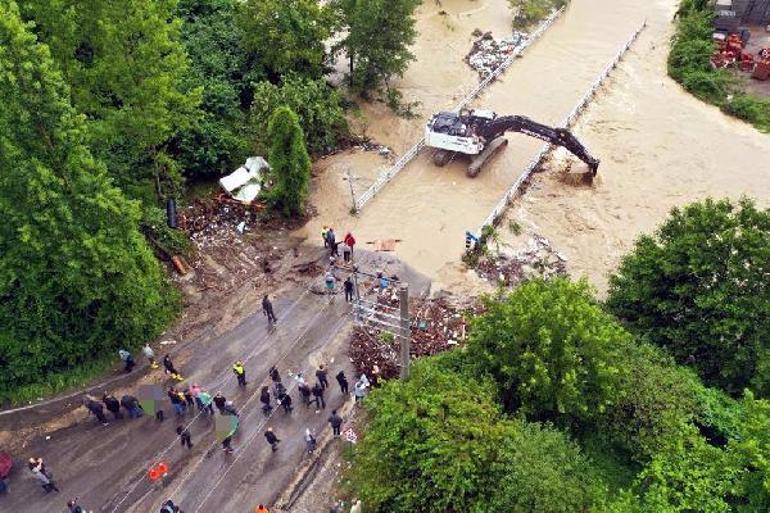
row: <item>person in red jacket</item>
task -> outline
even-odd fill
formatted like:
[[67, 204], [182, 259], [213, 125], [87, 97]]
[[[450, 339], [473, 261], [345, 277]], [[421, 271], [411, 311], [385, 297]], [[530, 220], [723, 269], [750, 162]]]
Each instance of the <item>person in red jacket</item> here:
[[349, 247], [349, 253], [344, 250], [343, 254], [345, 262], [349, 261], [353, 254], [354, 248], [356, 241], [352, 234], [353, 233], [348, 232], [344, 237], [345, 249], [347, 250]]

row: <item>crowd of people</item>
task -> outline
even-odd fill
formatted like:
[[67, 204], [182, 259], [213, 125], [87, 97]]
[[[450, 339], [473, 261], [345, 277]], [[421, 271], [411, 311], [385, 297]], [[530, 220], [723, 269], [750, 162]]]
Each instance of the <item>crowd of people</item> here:
[[[107, 391], [100, 398], [89, 395], [83, 396], [83, 405], [103, 427], [110, 424], [106, 411], [116, 421], [126, 418], [135, 419], [147, 414], [162, 422], [166, 420], [166, 406], [170, 405], [178, 421], [175, 430], [182, 447], [190, 451], [194, 446], [190, 430], [184, 425], [187, 414], [215, 417], [215, 407], [219, 415], [231, 417], [230, 429], [220, 437], [223, 451], [227, 454], [233, 453], [232, 439], [238, 428], [240, 415], [234, 404], [219, 391], [213, 395], [196, 383], [183, 388], [173, 385], [166, 387], [165, 394], [156, 386], [152, 385], [140, 392], [139, 398], [128, 393], [119, 398]], [[306, 409], [313, 407], [317, 413], [326, 408], [325, 394], [330, 394], [329, 369], [321, 363], [315, 371], [315, 380], [311, 387], [302, 372], [290, 376], [297, 388], [298, 398]], [[274, 410], [273, 402], [288, 416], [294, 411], [293, 400], [289, 390], [284, 384], [277, 366], [272, 366], [267, 373], [272, 386], [264, 385], [260, 387], [260, 400], [265, 417], [271, 416]], [[335, 259], [341, 250], [345, 262], [351, 262], [355, 241], [351, 233], [347, 233], [342, 241], [337, 241], [333, 229], [325, 227], [322, 234], [325, 246], [330, 252], [330, 269], [326, 276], [327, 286], [333, 294], [336, 277], [332, 277], [332, 285], [328, 286], [328, 277], [335, 267]], [[29, 459], [29, 469], [46, 493], [60, 492], [51, 472], [46, 466], [42, 458]], [[363, 373], [354, 383], [352, 394], [356, 402], [362, 400], [371, 384]], [[169, 354], [165, 354], [161, 361], [165, 374], [175, 381], [184, 381], [182, 375], [176, 368]], [[248, 385], [244, 364], [240, 360], [233, 363], [232, 370], [240, 389]], [[343, 418], [333, 409], [327, 420], [334, 438], [340, 437]], [[262, 311], [271, 326], [278, 323], [269, 295], [264, 295], [262, 302]], [[123, 363], [125, 372], [130, 373], [137, 364], [133, 356], [127, 349], [120, 349], [117, 354]], [[344, 398], [350, 394], [349, 381], [343, 369], [333, 375]], [[263, 435], [274, 453], [282, 441], [272, 427], [267, 427]], [[309, 427], [304, 430], [304, 442], [308, 453], [312, 453], [317, 447], [316, 437]], [[141, 349], [152, 370], [159, 368], [154, 350], [147, 344]], [[161, 513], [183, 513], [173, 501], [169, 498], [161, 507]], [[75, 497], [67, 502], [70, 513], [87, 513]], [[344, 283], [346, 301], [352, 302], [354, 286], [349, 276]], [[267, 508], [260, 503], [256, 513], [267, 513]]]

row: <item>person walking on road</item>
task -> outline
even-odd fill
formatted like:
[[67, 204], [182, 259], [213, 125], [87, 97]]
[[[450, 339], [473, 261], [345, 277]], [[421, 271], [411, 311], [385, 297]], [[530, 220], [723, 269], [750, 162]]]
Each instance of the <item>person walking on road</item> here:
[[120, 403], [123, 408], [127, 410], [129, 418], [137, 418], [142, 416], [143, 412], [136, 397], [129, 395], [125, 395], [121, 397]]
[[344, 284], [345, 300], [350, 303], [353, 302], [354, 296], [354, 284], [350, 276], [345, 279]]
[[189, 430], [180, 425], [176, 427], [176, 432], [179, 436], [182, 447], [187, 447], [188, 449], [192, 449], [193, 445], [191, 442], [191, 434]]
[[354, 247], [356, 243], [356, 241], [354, 237], [351, 232], [347, 232], [344, 238], [344, 243], [345, 241], [346, 246], [350, 248], [350, 256], [352, 259], [352, 257], [354, 253]]
[[120, 349], [118, 352], [120, 358], [124, 363], [124, 369], [126, 373], [130, 373], [135, 365], [135, 361], [132, 355], [128, 351], [124, 349]]
[[343, 423], [343, 419], [338, 415], [336, 410], [333, 410], [331, 415], [328, 419], [333, 431], [333, 436], [337, 439], [340, 435], [340, 430]]
[[124, 417], [120, 411], [120, 402], [111, 394], [109, 394], [106, 391], [103, 395], [102, 400], [106, 408], [114, 415], [115, 419], [121, 419]]
[[269, 415], [273, 408], [270, 403], [270, 395], [268, 386], [263, 386], [261, 389], [260, 400], [263, 405], [262, 410], [265, 415]]
[[244, 387], [247, 385], [245, 369], [242, 362], [240, 360], [233, 363], [233, 371], [236, 376], [238, 383], [238, 387]]
[[349, 263], [351, 254], [350, 248], [347, 243], [343, 241], [341, 244], [342, 252], [343, 256], [343, 260], [345, 263]]
[[303, 384], [298, 385], [298, 390], [306, 407], [309, 407], [311, 402], [311, 388], [305, 383], [301, 383]]
[[274, 313], [273, 307], [268, 295], [266, 294], [263, 298], [262, 302], [263, 314], [267, 316], [268, 320], [268, 323], [277, 324], [277, 319]]
[[222, 394], [220, 390], [214, 395], [213, 401], [218, 410], [221, 415], [225, 415], [224, 410], [226, 403], [226, 398]]
[[317, 410], [321, 408], [325, 409], [325, 403], [323, 395], [324, 391], [323, 387], [317, 382], [312, 389], [312, 395], [314, 396]]
[[344, 370], [340, 370], [335, 377], [340, 387], [341, 391], [343, 395], [347, 395], [349, 392], [349, 384], [345, 375]]
[[43, 458], [30, 458], [28, 465], [30, 470], [35, 478], [40, 482], [42, 487], [46, 493], [53, 491], [59, 492], [60, 491], [53, 480], [53, 475], [46, 467], [42, 459]]
[[324, 280], [327, 292], [331, 297], [335, 293], [336, 278], [330, 269], [325, 275]]
[[272, 428], [268, 428], [264, 434], [266, 440], [270, 445], [273, 451], [277, 451], [277, 444], [281, 441], [274, 433]]
[[155, 359], [155, 355], [154, 351], [149, 344], [145, 344], [142, 350], [144, 356], [148, 359], [151, 369], [157, 369], [159, 366]]
[[89, 395], [84, 398], [84, 404], [91, 414], [93, 414], [102, 425], [105, 426], [110, 425], [106, 418], [104, 414], [104, 410], [101, 404], [92, 399]]
[[317, 442], [315, 438], [311, 432], [309, 428], [306, 428], [304, 437], [308, 454], [313, 453], [317, 446]]
[[321, 364], [315, 374], [318, 382], [324, 390], [329, 386], [328, 379], [328, 372], [325, 368], [323, 364]]

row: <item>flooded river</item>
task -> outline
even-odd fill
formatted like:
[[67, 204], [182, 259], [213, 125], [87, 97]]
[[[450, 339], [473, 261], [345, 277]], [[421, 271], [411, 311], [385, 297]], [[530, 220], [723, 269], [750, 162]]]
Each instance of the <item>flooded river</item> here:
[[[578, 126], [578, 135], [603, 162], [599, 178], [592, 188], [568, 186], [551, 174], [541, 175], [525, 197], [510, 212], [528, 230], [547, 236], [570, 260], [570, 270], [577, 274], [586, 273], [599, 288], [604, 286], [603, 276], [638, 233], [654, 227], [672, 205], [708, 195], [770, 194], [770, 175], [759, 154], [770, 149], [770, 139], [688, 96], [665, 76], [665, 48], [675, 7], [674, 0], [643, 2], [636, 0], [573, 0], [567, 11], [541, 39], [474, 103], [502, 114], [523, 114], [545, 123], [558, 123], [574, 106], [612, 56], [646, 17], [649, 26]], [[351, 171], [357, 188], [373, 178], [385, 162], [376, 153], [340, 154], [320, 162], [313, 200], [320, 212], [304, 233], [316, 236], [323, 224], [333, 224], [338, 231], [354, 230], [360, 242], [386, 238], [401, 239], [396, 254], [443, 285], [454, 285], [466, 276], [456, 274], [466, 228], [474, 231], [542, 144], [523, 135], [509, 134], [510, 146], [486, 165], [480, 176], [470, 180], [464, 173], [467, 162], [459, 159], [444, 168], [435, 168], [426, 150], [355, 217], [350, 217], [350, 190], [344, 174]], [[419, 12], [417, 58], [399, 86], [407, 99], [422, 102], [417, 119], [406, 120], [393, 116], [383, 104], [364, 105], [359, 122], [374, 139], [402, 152], [419, 139], [425, 119], [436, 110], [452, 107], [478, 80], [476, 74], [461, 61], [471, 45], [473, 29], [491, 30], [497, 38], [510, 33], [511, 16], [505, 0], [443, 0], [443, 16], [434, 2], [424, 2]], [[579, 161], [572, 170], [582, 170]]]

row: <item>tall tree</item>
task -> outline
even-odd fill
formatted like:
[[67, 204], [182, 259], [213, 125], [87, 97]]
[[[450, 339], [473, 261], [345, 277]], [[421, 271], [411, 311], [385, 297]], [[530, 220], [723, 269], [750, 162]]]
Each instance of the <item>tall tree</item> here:
[[572, 283], [562, 277], [549, 282], [536, 280], [525, 283], [507, 296], [486, 301], [487, 312], [473, 321], [468, 348], [469, 358], [498, 383], [502, 400], [510, 411], [520, 409], [534, 419], [552, 419], [562, 416], [575, 419], [589, 419], [602, 413], [616, 400], [618, 375], [624, 370], [618, 365], [619, 343], [629, 343], [630, 336], [617, 322], [604, 312], [594, 299], [586, 282]]
[[309, 187], [311, 163], [305, 146], [303, 133], [300, 125], [298, 116], [289, 108], [284, 106], [276, 109], [270, 119], [268, 130], [268, 137], [270, 142], [269, 155], [268, 159], [271, 167], [271, 176], [275, 182], [269, 193], [269, 200], [287, 216], [303, 214], [308, 193]]
[[267, 70], [272, 81], [276, 82], [284, 75], [293, 72], [312, 78], [321, 78], [325, 53], [325, 41], [331, 36], [334, 23], [332, 10], [315, 0], [247, 0], [243, 3], [240, 22], [244, 37], [243, 42], [245, 48], [256, 55], [260, 62]]
[[679, 362], [694, 366], [707, 383], [717, 385], [734, 394], [740, 394], [744, 387], [750, 386], [763, 395], [770, 393], [770, 257], [770, 210], [759, 210], [748, 198], [734, 204], [727, 200], [715, 201], [710, 199], [672, 210], [669, 218], [654, 235], [641, 237], [632, 252], [624, 258], [616, 275], [611, 277], [607, 306], [634, 331], [669, 350]]
[[0, 218], [0, 355], [0, 392], [32, 383], [46, 375], [115, 350], [120, 345], [134, 346], [159, 333], [171, 316], [173, 303], [156, 260], [137, 229], [139, 204], [129, 201], [109, 180], [104, 166], [89, 153], [84, 119], [70, 106], [70, 93], [46, 46], [38, 42], [20, 16], [15, 2], [0, 1]]
[[151, 197], [151, 177], [170, 178], [176, 173], [173, 164], [163, 153], [163, 144], [180, 129], [190, 124], [197, 112], [195, 108], [199, 100], [199, 91], [183, 91], [180, 84], [187, 67], [187, 59], [179, 37], [179, 19], [173, 16], [177, 0], [136, 0], [121, 2], [106, 0], [26, 0], [20, 4], [25, 18], [35, 21], [34, 30], [41, 42], [49, 45], [53, 57], [71, 88], [71, 101], [76, 110], [87, 115], [89, 146], [95, 156], [106, 163], [111, 174], [122, 188], [137, 197]]
[[409, 48], [414, 42], [416, 36], [414, 12], [421, 2], [420, 0], [340, 0], [336, 3], [349, 33], [343, 43], [350, 61], [350, 73], [353, 86], [360, 91], [364, 92], [376, 89], [384, 85], [394, 76], [402, 76], [409, 64], [415, 57]]

